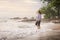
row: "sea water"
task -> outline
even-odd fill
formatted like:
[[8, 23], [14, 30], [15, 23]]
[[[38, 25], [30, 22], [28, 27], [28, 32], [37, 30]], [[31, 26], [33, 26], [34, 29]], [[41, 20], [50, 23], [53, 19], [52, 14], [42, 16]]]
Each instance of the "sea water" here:
[[[38, 28], [35, 26], [35, 21], [31, 22], [22, 22], [20, 21], [19, 23], [19, 20], [14, 20], [6, 19], [8, 20], [4, 19], [6, 20], [0, 19], [0, 39], [6, 38], [10, 39], [11, 38], [24, 38], [24, 37], [33, 35], [37, 33], [36, 29]], [[43, 30], [41, 31], [45, 31], [47, 29], [45, 29], [47, 26], [47, 24], [48, 24], [49, 27], [49, 23], [43, 23], [41, 23], [42, 28]], [[50, 24], [52, 24], [51, 22]], [[44, 27], [45, 27], [45, 28], [44, 28]]]

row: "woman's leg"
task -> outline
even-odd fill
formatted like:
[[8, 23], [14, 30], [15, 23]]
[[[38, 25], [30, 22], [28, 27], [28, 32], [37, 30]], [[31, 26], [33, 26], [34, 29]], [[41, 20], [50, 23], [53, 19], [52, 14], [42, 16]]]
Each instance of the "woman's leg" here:
[[40, 21], [36, 21], [35, 25], [36, 25], [39, 30], [40, 28]]
[[37, 26], [39, 30], [40, 28], [40, 21], [38, 21], [38, 25]]
[[38, 29], [38, 22], [37, 20], [35, 24], [37, 27]]
[[37, 24], [37, 20], [35, 24], [36, 26]]

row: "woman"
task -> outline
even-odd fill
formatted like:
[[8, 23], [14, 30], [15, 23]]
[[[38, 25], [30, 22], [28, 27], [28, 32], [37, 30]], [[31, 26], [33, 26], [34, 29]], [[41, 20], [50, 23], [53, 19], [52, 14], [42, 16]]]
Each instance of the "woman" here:
[[36, 16], [36, 21], [35, 25], [36, 25], [38, 29], [40, 29], [41, 17], [41, 12], [39, 10]]

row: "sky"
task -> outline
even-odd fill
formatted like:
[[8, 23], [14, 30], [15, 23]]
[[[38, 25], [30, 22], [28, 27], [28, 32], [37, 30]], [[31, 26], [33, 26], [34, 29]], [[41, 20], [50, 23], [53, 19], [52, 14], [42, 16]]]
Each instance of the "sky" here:
[[26, 17], [24, 16], [29, 17], [35, 17], [37, 10], [39, 10], [39, 7], [40, 9], [43, 5], [43, 3], [39, 0], [0, 0], [0, 17]]

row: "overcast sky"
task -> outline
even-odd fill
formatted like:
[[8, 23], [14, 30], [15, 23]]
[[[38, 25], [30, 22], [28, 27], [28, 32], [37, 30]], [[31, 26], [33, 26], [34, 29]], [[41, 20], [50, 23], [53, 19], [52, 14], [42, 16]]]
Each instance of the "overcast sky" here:
[[0, 17], [23, 17], [27, 16], [28, 17], [35, 16], [36, 15], [36, 11], [44, 5], [42, 4], [44, 3], [40, 2], [40, 0], [0, 0]]

